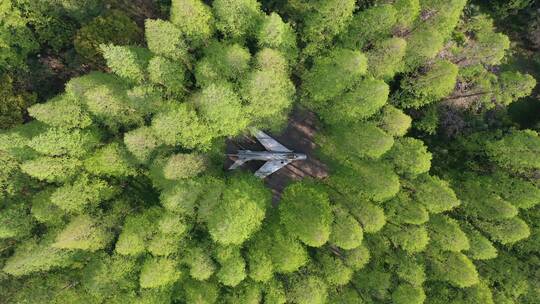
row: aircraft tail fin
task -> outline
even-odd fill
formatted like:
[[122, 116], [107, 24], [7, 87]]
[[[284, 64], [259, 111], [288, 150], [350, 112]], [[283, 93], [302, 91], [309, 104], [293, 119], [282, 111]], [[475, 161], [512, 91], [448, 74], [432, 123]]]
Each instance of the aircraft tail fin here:
[[243, 158], [238, 158], [229, 168], [229, 170], [233, 170], [244, 164], [247, 160]]

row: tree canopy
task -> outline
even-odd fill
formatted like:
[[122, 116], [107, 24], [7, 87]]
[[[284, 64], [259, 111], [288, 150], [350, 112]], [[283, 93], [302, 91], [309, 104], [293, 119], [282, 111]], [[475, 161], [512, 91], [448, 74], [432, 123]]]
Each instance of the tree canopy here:
[[[0, 294], [2, 303], [67, 303], [306, 304], [537, 303], [540, 242], [540, 124], [538, 113], [538, 8], [534, 1], [398, 0], [353, 1], [349, 0], [212, 0], [112, 0], [0, 0]], [[308, 160], [295, 162], [264, 181], [254, 176], [249, 165], [232, 173], [225, 168], [230, 146], [243, 146], [253, 128], [284, 138], [283, 145], [308, 154]], [[328, 176], [310, 176], [314, 163]]]

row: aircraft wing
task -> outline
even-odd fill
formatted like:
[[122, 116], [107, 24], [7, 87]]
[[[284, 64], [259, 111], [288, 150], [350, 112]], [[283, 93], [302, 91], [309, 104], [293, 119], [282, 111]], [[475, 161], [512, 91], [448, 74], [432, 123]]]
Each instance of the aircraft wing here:
[[244, 163], [249, 160], [245, 158], [238, 158], [229, 168], [229, 170], [233, 170], [244, 164]]
[[260, 178], [264, 178], [279, 170], [280, 169], [290, 163], [290, 161], [275, 160], [273, 161], [269, 161], [267, 162], [260, 168], [255, 172], [255, 176], [259, 177]]
[[254, 135], [259, 141], [268, 151], [281, 152], [293, 152], [287, 148], [265, 133], [259, 130], [253, 130]]

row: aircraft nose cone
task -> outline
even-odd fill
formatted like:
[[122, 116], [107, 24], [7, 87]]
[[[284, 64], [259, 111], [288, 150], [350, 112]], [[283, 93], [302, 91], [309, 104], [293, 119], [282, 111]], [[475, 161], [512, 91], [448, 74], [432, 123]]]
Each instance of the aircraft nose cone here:
[[307, 159], [307, 156], [304, 154], [300, 154], [296, 157], [298, 158], [296, 159], [303, 160]]

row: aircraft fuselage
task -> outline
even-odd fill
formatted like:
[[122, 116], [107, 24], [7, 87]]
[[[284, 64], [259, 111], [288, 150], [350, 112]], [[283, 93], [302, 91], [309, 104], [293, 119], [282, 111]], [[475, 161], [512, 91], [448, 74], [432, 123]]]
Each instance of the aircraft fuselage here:
[[233, 170], [252, 160], [265, 161], [265, 164], [260, 167], [255, 173], [254, 175], [260, 178], [264, 178], [270, 175], [291, 163], [298, 160], [303, 160], [307, 159], [307, 155], [302, 153], [296, 153], [281, 144], [267, 134], [257, 129], [252, 129], [253, 134], [261, 144], [265, 147], [266, 151], [239, 150], [236, 154], [228, 154], [228, 156], [232, 156], [237, 158], [233, 164], [229, 168], [229, 170]]
[[240, 158], [246, 160], [252, 160], [271, 161], [278, 160], [289, 161], [300, 160], [304, 160], [308, 157], [303, 153], [285, 152], [261, 151], [239, 150], [236, 155]]

